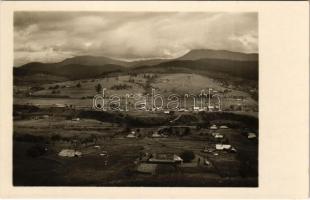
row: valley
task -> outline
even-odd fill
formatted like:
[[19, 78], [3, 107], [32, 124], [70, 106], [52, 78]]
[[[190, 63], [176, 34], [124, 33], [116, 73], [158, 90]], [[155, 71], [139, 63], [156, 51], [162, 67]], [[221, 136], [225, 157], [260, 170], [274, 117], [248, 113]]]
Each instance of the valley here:
[[[179, 58], [171, 59], [145, 60], [128, 62], [105, 57], [82, 56], [70, 58], [58, 63], [30, 63], [14, 68], [13, 105], [13, 140], [14, 156], [13, 182], [15, 186], [168, 186], [250, 187], [258, 187], [258, 152], [259, 124], [258, 115], [259, 111], [258, 90], [258, 55], [215, 50], [193, 50]], [[172, 95], [178, 96], [179, 104], [171, 106], [176, 99], [168, 99]], [[161, 97], [156, 99], [144, 98], [152, 96], [152, 92]], [[199, 96], [204, 91], [205, 101], [200, 101]], [[96, 95], [102, 97], [103, 101], [94, 101]], [[119, 101], [114, 100], [118, 97]]]

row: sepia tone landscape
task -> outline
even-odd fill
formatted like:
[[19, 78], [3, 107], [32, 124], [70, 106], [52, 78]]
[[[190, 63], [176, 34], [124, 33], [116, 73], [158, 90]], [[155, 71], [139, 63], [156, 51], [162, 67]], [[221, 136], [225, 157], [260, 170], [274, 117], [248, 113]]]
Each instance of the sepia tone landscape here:
[[142, 13], [58, 12], [16, 12], [14, 17], [13, 120], [13, 186], [134, 186], [241, 187], [258, 187], [258, 142], [259, 138], [258, 101], [258, 74], [257, 13]]

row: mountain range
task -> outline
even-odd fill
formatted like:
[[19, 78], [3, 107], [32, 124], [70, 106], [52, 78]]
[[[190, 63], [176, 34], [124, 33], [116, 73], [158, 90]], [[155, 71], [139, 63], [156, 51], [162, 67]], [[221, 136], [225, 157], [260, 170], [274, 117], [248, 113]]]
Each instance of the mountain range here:
[[41, 73], [42, 74], [49, 74], [55, 76], [61, 76], [70, 79], [78, 79], [98, 77], [103, 74], [118, 72], [127, 72], [131, 71], [136, 72], [155, 72], [176, 71], [186, 69], [193, 72], [198, 71], [209, 71], [221, 73], [224, 73], [235, 76], [248, 79], [257, 79], [258, 73], [258, 54], [248, 54], [223, 50], [196, 49], [198, 50], [192, 50], [179, 58], [171, 59], [157, 59], [133, 61], [124, 61], [101, 56], [78, 56], [69, 58], [57, 63], [46, 63], [34, 62], [28, 63], [19, 67], [14, 67], [14, 76], [23, 76]]

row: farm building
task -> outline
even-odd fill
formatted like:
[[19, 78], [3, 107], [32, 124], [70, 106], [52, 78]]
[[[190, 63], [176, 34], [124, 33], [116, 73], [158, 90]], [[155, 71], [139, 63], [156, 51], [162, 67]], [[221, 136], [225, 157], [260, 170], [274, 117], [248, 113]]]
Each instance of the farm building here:
[[130, 131], [132, 132], [125, 137], [129, 138], [136, 138], [137, 137], [135, 131]]
[[216, 144], [215, 146], [216, 150], [228, 150], [232, 148], [231, 145], [227, 144]]
[[208, 108], [209, 111], [212, 111], [215, 107], [213, 105], [209, 105]]
[[236, 153], [237, 151], [235, 148], [228, 144], [216, 144], [216, 150], [229, 150], [231, 152]]
[[170, 153], [154, 153], [148, 161], [148, 162], [153, 163], [160, 163], [165, 164], [163, 163], [172, 164], [176, 164], [181, 163], [183, 162], [182, 158], [181, 158], [178, 156], [174, 154]]
[[62, 157], [78, 157], [82, 156], [82, 152], [71, 149], [64, 149], [60, 151], [58, 155]]

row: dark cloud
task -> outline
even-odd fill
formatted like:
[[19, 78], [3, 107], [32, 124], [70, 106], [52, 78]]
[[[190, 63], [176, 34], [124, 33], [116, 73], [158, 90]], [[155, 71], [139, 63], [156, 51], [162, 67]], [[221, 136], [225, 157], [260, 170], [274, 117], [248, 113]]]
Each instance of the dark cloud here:
[[15, 62], [16, 66], [31, 61], [53, 62], [59, 61], [67, 57], [86, 54], [89, 55], [100, 55], [123, 59], [160, 58], [170, 58], [179, 56], [192, 49], [210, 48], [211, 49], [224, 49], [233, 51], [248, 52], [257, 52], [258, 34], [258, 24], [257, 13], [210, 13], [151, 12], [34, 12], [15, 12], [14, 17], [14, 42]]

